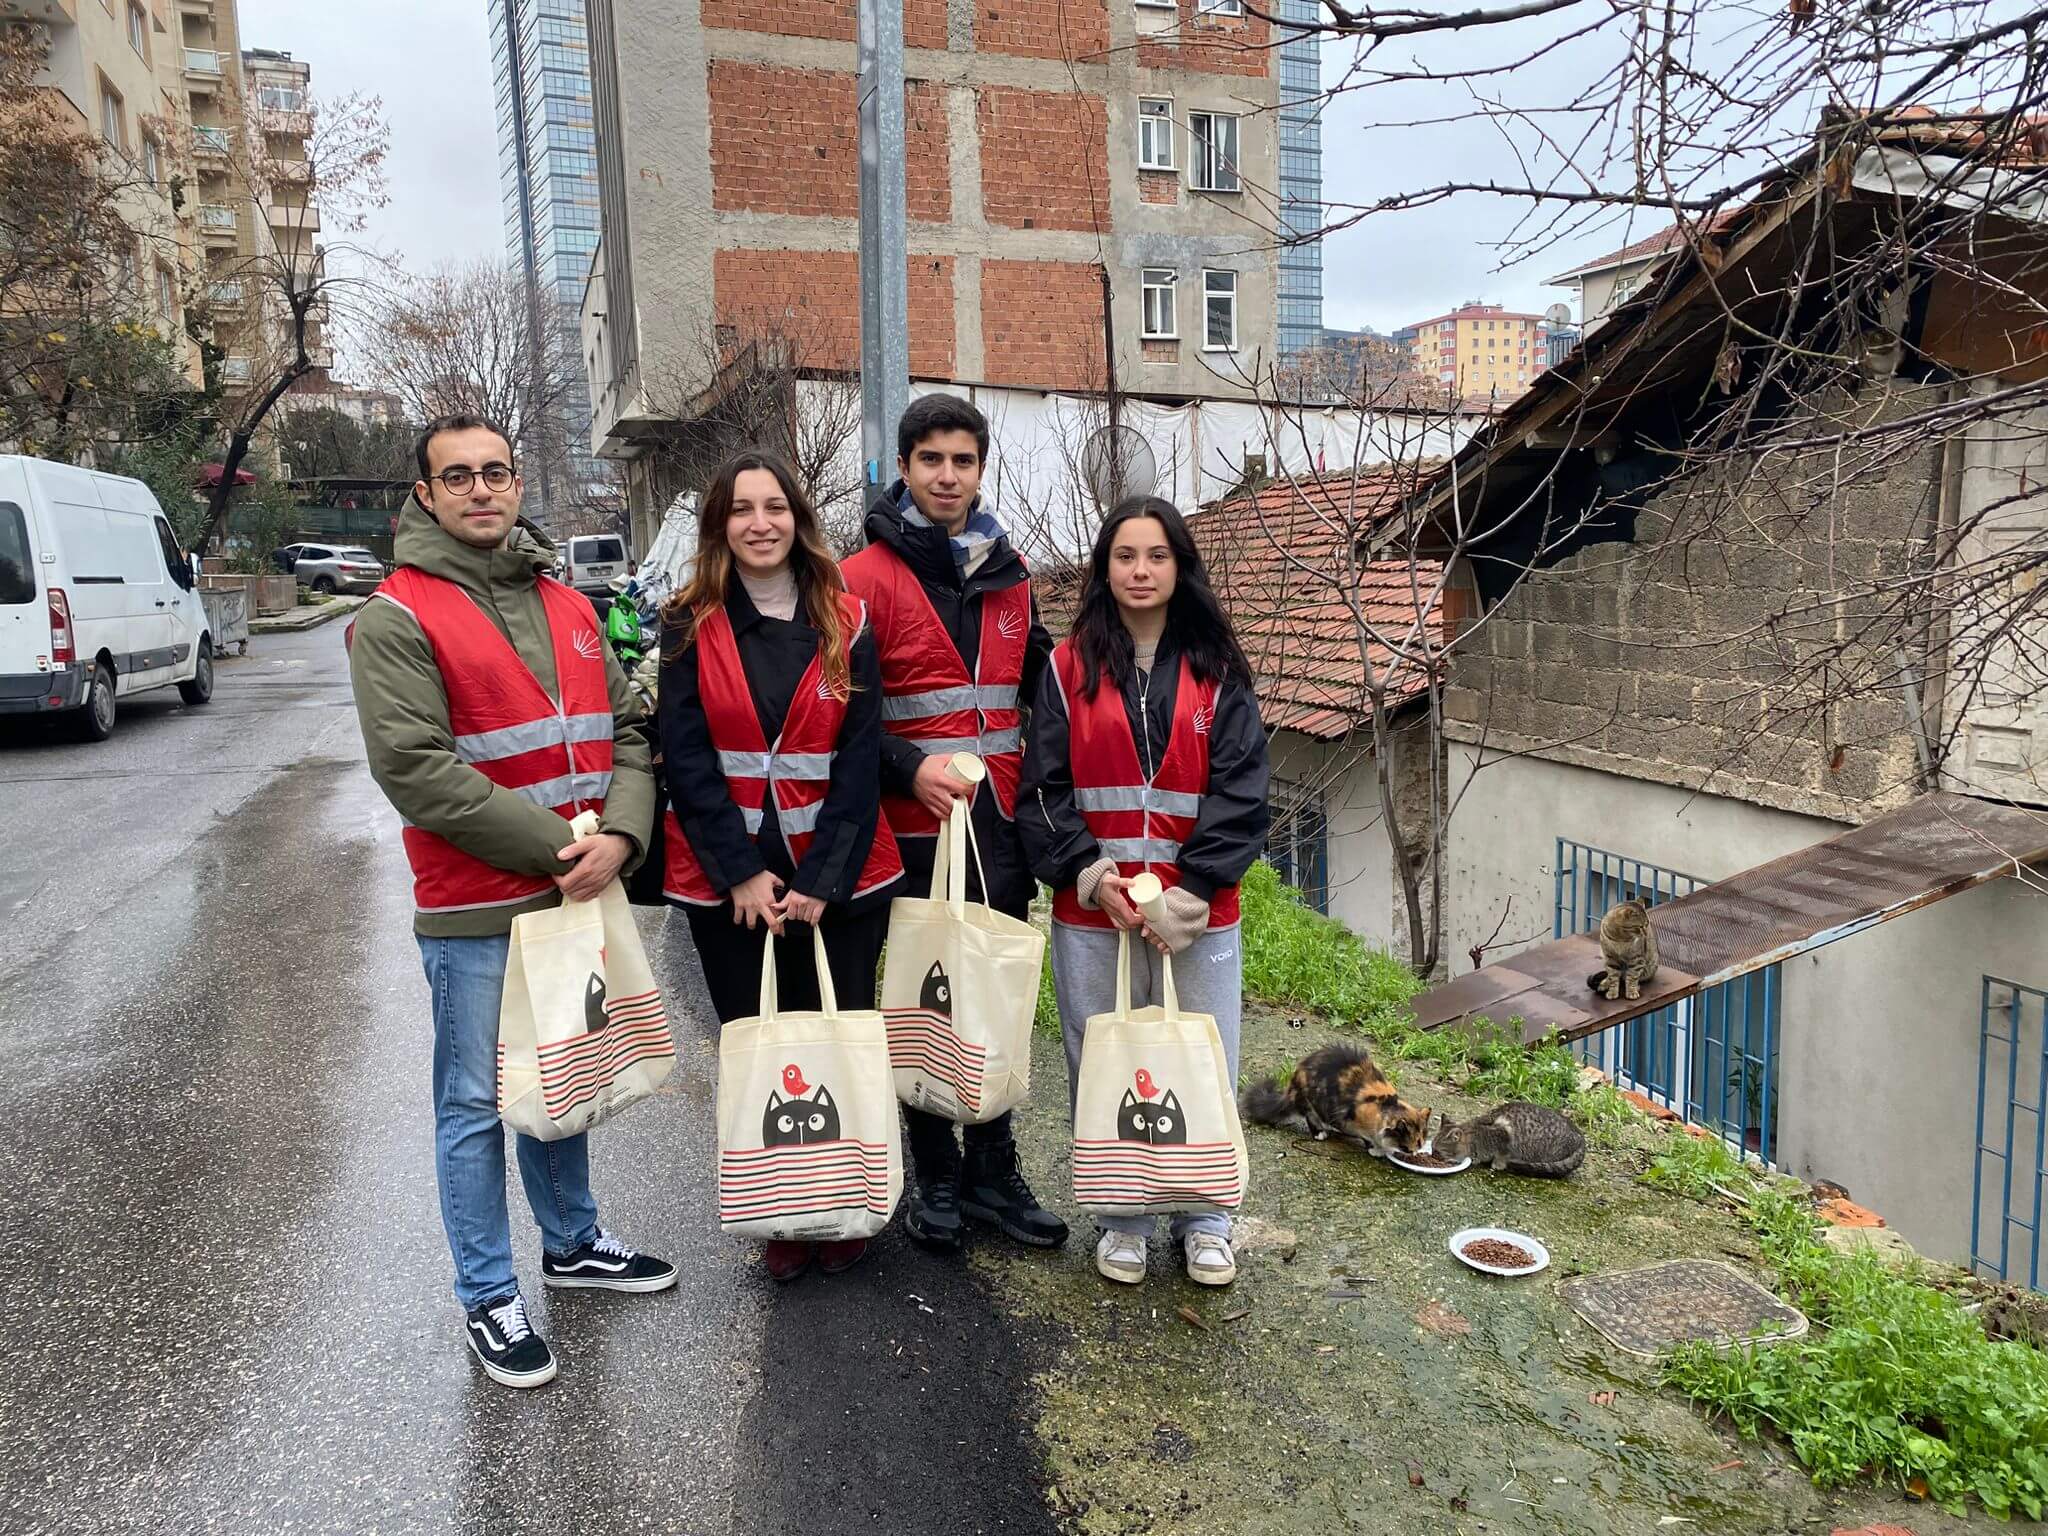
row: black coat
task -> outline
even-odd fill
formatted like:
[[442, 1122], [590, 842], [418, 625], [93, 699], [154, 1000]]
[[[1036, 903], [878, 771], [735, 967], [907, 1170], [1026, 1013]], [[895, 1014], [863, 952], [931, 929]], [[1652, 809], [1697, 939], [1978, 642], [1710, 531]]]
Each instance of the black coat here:
[[[1209, 733], [1209, 785], [1179, 860], [1182, 886], [1206, 902], [1221, 888], [1237, 884], [1263, 851], [1270, 820], [1268, 744], [1252, 690], [1238, 681], [1220, 685]], [[1020, 788], [1017, 822], [1034, 875], [1056, 890], [1073, 884], [1078, 874], [1103, 856], [1074, 799], [1066, 702], [1055, 673], [1048, 667], [1037, 692]], [[1166, 754], [1179, 682], [1179, 657], [1168, 639], [1162, 638], [1150, 674], [1133, 669], [1124, 693], [1125, 712], [1148, 775]]]
[[[800, 893], [847, 905], [871, 848], [879, 813], [881, 690], [879, 663], [872, 633], [864, 633], [850, 649], [849, 666], [854, 689], [840, 731], [832, 773], [813, 838], [800, 866], [793, 863], [773, 816], [764, 819], [758, 839], [749, 835], [717, 760], [700, 692], [697, 646], [677, 650], [680, 637], [673, 627], [663, 626], [657, 714], [670, 804], [710, 884], [722, 895], [765, 868]], [[801, 679], [817, 652], [818, 636], [800, 609], [792, 622], [763, 617], [736, 580], [725, 604], [765, 740], [777, 740]], [[850, 904], [858, 912], [905, 892], [899, 882]]]
[[[983, 598], [1029, 579], [1024, 560], [1006, 539], [997, 541], [973, 576], [963, 580], [949, 538], [941, 527], [908, 525], [897, 509], [904, 487], [898, 479], [871, 504], [864, 527], [870, 544], [885, 544], [911, 569], [970, 674], [978, 657]], [[992, 792], [976, 796], [973, 824], [990, 890], [982, 897], [970, 862], [970, 898], [979, 897], [998, 910], [1023, 917], [1036, 891], [1014, 823], [1002, 817]], [[916, 769], [926, 755], [914, 741], [884, 733], [882, 740], [881, 786], [892, 795], [913, 796]], [[1019, 697], [1022, 706], [1034, 697], [1052, 649], [1052, 640], [1039, 620], [1034, 596]], [[936, 838], [901, 838], [907, 894], [921, 895], [928, 891]]]

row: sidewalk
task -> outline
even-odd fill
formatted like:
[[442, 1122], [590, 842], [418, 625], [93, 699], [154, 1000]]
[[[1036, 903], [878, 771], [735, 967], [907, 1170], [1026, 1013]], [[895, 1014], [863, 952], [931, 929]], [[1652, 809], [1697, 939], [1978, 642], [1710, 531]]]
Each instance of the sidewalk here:
[[283, 614], [253, 618], [248, 625], [251, 635], [294, 633], [312, 629], [352, 613], [365, 602], [368, 598], [338, 595], [316, 604], [302, 604]]

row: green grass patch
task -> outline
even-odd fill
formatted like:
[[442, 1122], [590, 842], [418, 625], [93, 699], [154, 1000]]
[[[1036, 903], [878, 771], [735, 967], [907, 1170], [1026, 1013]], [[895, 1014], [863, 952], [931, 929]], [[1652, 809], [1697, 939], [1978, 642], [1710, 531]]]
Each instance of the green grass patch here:
[[1973, 1498], [1998, 1517], [2039, 1520], [2048, 1506], [2048, 1357], [2026, 1343], [1988, 1340], [1978, 1321], [1949, 1294], [1864, 1252], [1843, 1254], [1821, 1242], [1802, 1187], [1794, 1181], [1758, 1178], [1720, 1142], [1675, 1134], [1643, 1178], [1680, 1194], [1732, 1192], [1747, 1202], [1747, 1216], [1782, 1294], [1808, 1314], [1814, 1329], [1803, 1339], [1721, 1353], [1704, 1344], [1685, 1345], [1664, 1364], [1660, 1378], [1753, 1438], [1767, 1426], [1781, 1434], [1819, 1487], [1840, 1487], [1869, 1475], [1931, 1499], [1959, 1515]]
[[1409, 969], [1391, 956], [1369, 950], [1348, 928], [1307, 908], [1296, 891], [1282, 883], [1271, 866], [1261, 860], [1240, 884], [1245, 992], [1270, 1003], [1317, 1013], [1342, 1028], [1368, 1032], [1407, 1013], [1407, 1004], [1422, 988]]

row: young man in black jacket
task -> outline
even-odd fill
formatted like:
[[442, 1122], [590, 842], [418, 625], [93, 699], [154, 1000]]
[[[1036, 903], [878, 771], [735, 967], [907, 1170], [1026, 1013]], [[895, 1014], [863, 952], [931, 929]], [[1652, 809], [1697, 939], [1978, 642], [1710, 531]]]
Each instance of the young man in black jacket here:
[[[908, 892], [928, 890], [940, 822], [958, 801], [969, 804], [988, 889], [970, 867], [970, 897], [1022, 919], [1036, 891], [1014, 820], [1021, 760], [1022, 711], [1051, 652], [1051, 639], [1038, 621], [1025, 564], [978, 493], [990, 439], [986, 421], [971, 402], [936, 394], [914, 402], [898, 424], [899, 478], [872, 504], [865, 523], [869, 546], [843, 564], [848, 587], [868, 602], [882, 669], [884, 728], [881, 774], [884, 812], [900, 843]], [[965, 1155], [949, 1121], [906, 1106], [915, 1177], [905, 1223], [911, 1237], [932, 1248], [958, 1248], [965, 1216], [994, 1225], [1019, 1243], [1048, 1248], [1065, 1242], [1068, 1226], [1041, 1206], [1021, 1171], [1009, 1114], [964, 1130]], [[945, 771], [952, 754], [963, 749], [983, 758], [989, 775], [978, 791]]]

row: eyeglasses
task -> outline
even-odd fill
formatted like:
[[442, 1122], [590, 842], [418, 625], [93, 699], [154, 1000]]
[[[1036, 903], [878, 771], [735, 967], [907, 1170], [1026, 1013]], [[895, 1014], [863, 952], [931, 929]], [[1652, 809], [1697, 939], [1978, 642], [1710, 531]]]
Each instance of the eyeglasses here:
[[511, 487], [515, 478], [515, 469], [500, 463], [486, 465], [480, 472], [464, 467], [451, 468], [439, 474], [426, 477], [429, 482], [440, 481], [451, 495], [463, 495], [470, 491], [475, 481], [480, 477], [487, 489], [493, 492], [503, 492]]

